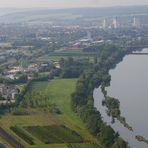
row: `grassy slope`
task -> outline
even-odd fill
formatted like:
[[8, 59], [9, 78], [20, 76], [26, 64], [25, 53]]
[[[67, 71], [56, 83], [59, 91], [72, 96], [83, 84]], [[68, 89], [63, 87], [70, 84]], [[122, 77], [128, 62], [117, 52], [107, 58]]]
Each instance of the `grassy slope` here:
[[32, 91], [44, 92], [50, 96], [51, 101], [58, 105], [59, 109], [62, 111], [62, 115], [58, 116], [67, 126], [79, 132], [86, 139], [90, 141], [94, 141], [92, 142], [97, 143], [100, 145], [96, 139], [92, 137], [86, 129], [84, 124], [78, 116], [72, 111], [71, 106], [71, 94], [74, 92], [77, 79], [56, 79], [49, 82], [37, 82], [33, 83], [32, 87]]
[[72, 111], [71, 106], [71, 95], [73, 92], [74, 91], [77, 79], [55, 79], [57, 80], [53, 80], [49, 83], [50, 82], [44, 82], [38, 83], [38, 82], [33, 84], [32, 89], [33, 91], [42, 92], [46, 93], [50, 98], [52, 102], [56, 104], [62, 113], [60, 116], [64, 121], [66, 121], [70, 122], [70, 123], [80, 127], [80, 128], [84, 128], [84, 125], [78, 116]]

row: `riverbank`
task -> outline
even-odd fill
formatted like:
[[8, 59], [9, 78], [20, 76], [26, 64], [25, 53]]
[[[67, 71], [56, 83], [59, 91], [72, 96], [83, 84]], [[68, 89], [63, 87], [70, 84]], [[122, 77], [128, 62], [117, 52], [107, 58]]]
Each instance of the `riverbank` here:
[[[148, 70], [143, 66], [148, 64], [148, 60], [147, 55], [139, 56], [141, 55], [126, 55], [122, 62], [117, 65], [115, 69], [111, 70], [110, 69], [111, 81], [110, 87], [107, 87], [106, 89], [109, 96], [113, 96], [119, 99], [120, 103], [120, 109], [127, 122], [133, 127], [134, 131], [131, 133], [132, 132], [127, 132], [126, 129], [123, 129], [115, 124], [114, 128], [119, 131], [119, 134], [123, 137], [127, 138], [132, 148], [147, 148], [148, 146], [146, 143], [137, 141], [135, 138], [136, 135], [143, 135], [143, 136], [146, 140], [148, 136], [147, 129], [147, 127], [148, 121], [146, 117], [147, 115], [147, 107], [148, 101], [145, 96], [148, 96], [147, 87], [148, 89], [148, 82], [147, 78]], [[147, 49], [143, 50], [145, 52], [146, 50]]]

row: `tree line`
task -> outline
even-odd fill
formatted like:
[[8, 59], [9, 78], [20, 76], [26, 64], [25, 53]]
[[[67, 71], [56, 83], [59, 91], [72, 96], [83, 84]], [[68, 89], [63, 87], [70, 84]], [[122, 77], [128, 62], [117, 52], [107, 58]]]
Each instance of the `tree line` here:
[[95, 46], [95, 50], [97, 49], [97, 60], [95, 60], [96, 63], [83, 72], [83, 73], [80, 77], [77, 83], [75, 91], [72, 95], [72, 106], [73, 110], [77, 113], [86, 124], [87, 129], [91, 132], [90, 133], [97, 137], [102, 143], [106, 147], [108, 148], [113, 146], [114, 148], [121, 147], [126, 148], [127, 146], [126, 142], [123, 139], [119, 138], [119, 134], [114, 131], [110, 126], [103, 122], [100, 112], [95, 108], [94, 107], [93, 92], [95, 88], [101, 87], [105, 87], [110, 85], [111, 76], [109, 75], [109, 71], [110, 69], [115, 67], [117, 63], [119, 63], [122, 59], [128, 52], [128, 50], [122, 49], [112, 45], [106, 45], [102, 46], [98, 46], [98, 50]]

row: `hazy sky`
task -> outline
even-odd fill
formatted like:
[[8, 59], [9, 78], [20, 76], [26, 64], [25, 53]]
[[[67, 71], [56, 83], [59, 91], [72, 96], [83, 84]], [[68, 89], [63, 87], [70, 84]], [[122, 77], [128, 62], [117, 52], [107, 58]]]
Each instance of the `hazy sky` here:
[[0, 0], [0, 7], [18, 7], [22, 8], [33, 7], [48, 7], [55, 8], [72, 7], [88, 7], [93, 6], [97, 7], [102, 6], [106, 6], [123, 5], [148, 5], [148, 0]]

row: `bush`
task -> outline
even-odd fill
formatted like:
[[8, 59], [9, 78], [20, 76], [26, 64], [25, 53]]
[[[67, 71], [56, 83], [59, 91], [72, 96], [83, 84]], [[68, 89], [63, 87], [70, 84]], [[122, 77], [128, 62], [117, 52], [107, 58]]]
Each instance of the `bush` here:
[[29, 115], [29, 113], [26, 109], [19, 107], [18, 108], [14, 108], [12, 111], [12, 114], [15, 115]]

